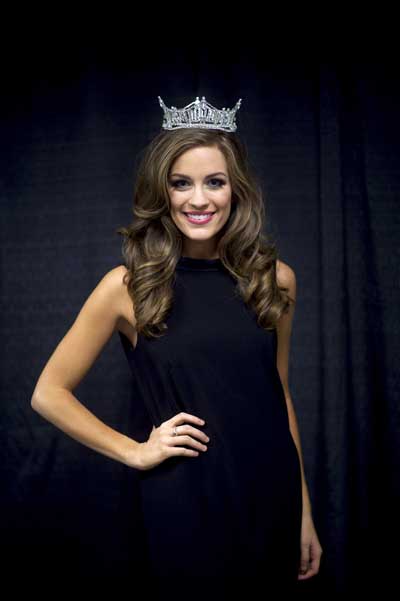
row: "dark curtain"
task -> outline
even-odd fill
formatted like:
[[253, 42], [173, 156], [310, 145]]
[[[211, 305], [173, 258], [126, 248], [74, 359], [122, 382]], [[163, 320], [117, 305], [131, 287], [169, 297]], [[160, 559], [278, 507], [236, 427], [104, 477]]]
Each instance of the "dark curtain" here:
[[[3, 65], [2, 120], [1, 217], [1, 507], [4, 574], [16, 592], [37, 591], [50, 594], [76, 584], [108, 583], [134, 594], [140, 578], [149, 587], [141, 561], [141, 532], [135, 471], [74, 441], [33, 411], [30, 402], [35, 383], [54, 348], [72, 324], [85, 299], [107, 271], [121, 263], [121, 240], [115, 229], [130, 222], [133, 185], [139, 154], [160, 129], [163, 115], [156, 96], [160, 95], [168, 106], [182, 107], [203, 94], [214, 107], [232, 107], [240, 97], [243, 103], [237, 115], [238, 131], [248, 148], [250, 160], [264, 187], [269, 229], [278, 241], [280, 258], [296, 271], [298, 293], [290, 356], [290, 387], [299, 423], [306, 472], [316, 528], [324, 551], [318, 576], [300, 583], [299, 594], [314, 599], [386, 587], [396, 582], [399, 498], [399, 323], [398, 316], [399, 250], [399, 77], [397, 68], [380, 58], [331, 60], [315, 57], [278, 59], [255, 43], [219, 52], [207, 44], [171, 45], [141, 52], [141, 44], [133, 39], [106, 46], [56, 44], [56, 35], [52, 45], [25, 46]], [[132, 437], [144, 417], [118, 336], [114, 336], [74, 395], [108, 425]]]

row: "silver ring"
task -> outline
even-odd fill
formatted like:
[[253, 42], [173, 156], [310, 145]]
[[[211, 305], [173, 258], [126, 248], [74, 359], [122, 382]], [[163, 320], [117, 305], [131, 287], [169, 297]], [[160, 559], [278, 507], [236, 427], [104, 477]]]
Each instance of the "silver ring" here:
[[173, 432], [172, 436], [174, 436], [178, 435], [177, 428], [177, 426], [174, 426]]

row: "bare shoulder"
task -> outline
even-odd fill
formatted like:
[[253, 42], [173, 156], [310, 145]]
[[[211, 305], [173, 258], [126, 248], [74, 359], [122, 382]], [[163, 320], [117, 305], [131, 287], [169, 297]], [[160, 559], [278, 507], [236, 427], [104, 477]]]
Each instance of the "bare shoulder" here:
[[[104, 329], [104, 336], [109, 336], [116, 330], [122, 331], [131, 339], [135, 332], [135, 319], [133, 305], [124, 278], [128, 271], [124, 265], [118, 265], [104, 273], [91, 293], [84, 304], [78, 316], [78, 322], [85, 322], [87, 326], [96, 324], [96, 333], [101, 333]], [[100, 341], [104, 344], [104, 339]]]
[[127, 298], [129, 298], [127, 287], [124, 281], [124, 277], [128, 271], [124, 265], [119, 265], [107, 271], [100, 281], [95, 289], [98, 295], [108, 298], [113, 307], [113, 310], [117, 319], [120, 317], [125, 315], [125, 310], [127, 302]]
[[110, 284], [113, 288], [115, 293], [118, 312], [118, 317], [116, 325], [117, 330], [122, 332], [130, 341], [134, 348], [137, 342], [136, 323], [134, 305], [131, 297], [128, 291], [127, 285], [124, 278], [129, 272], [125, 265], [119, 265], [106, 274], [110, 279]]
[[277, 260], [277, 281], [279, 286], [283, 287], [288, 288], [288, 293], [290, 297], [294, 300], [296, 300], [296, 275], [294, 269], [286, 263], [280, 260]]
[[118, 265], [110, 270], [105, 274], [103, 278], [104, 284], [110, 288], [110, 292], [116, 295], [117, 297], [127, 289], [124, 280], [125, 275], [128, 273], [128, 269], [123, 265]]

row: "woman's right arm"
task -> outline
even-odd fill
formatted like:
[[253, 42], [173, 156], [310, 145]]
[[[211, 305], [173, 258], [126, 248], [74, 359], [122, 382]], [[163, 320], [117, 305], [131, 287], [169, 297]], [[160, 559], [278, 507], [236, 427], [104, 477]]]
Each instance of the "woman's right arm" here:
[[141, 444], [106, 425], [74, 397], [73, 391], [89, 370], [116, 329], [120, 319], [126, 318], [127, 304], [127, 296], [126, 287], [122, 280], [127, 268], [121, 265], [106, 273], [84, 303], [73, 324], [59, 343], [41, 373], [32, 395], [31, 406], [36, 412], [77, 441], [104, 455], [128, 465], [127, 459], [129, 455], [129, 466], [140, 468], [135, 463], [135, 456]]

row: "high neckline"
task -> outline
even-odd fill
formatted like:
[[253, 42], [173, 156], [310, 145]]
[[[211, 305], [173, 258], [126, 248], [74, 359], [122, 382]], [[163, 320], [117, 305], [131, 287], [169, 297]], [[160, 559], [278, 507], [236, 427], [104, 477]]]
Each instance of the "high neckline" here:
[[213, 270], [219, 270], [224, 265], [219, 257], [210, 259], [206, 258], [197, 258], [185, 256], [181, 255], [178, 260], [177, 267], [178, 269], [191, 270], [208, 271]]

